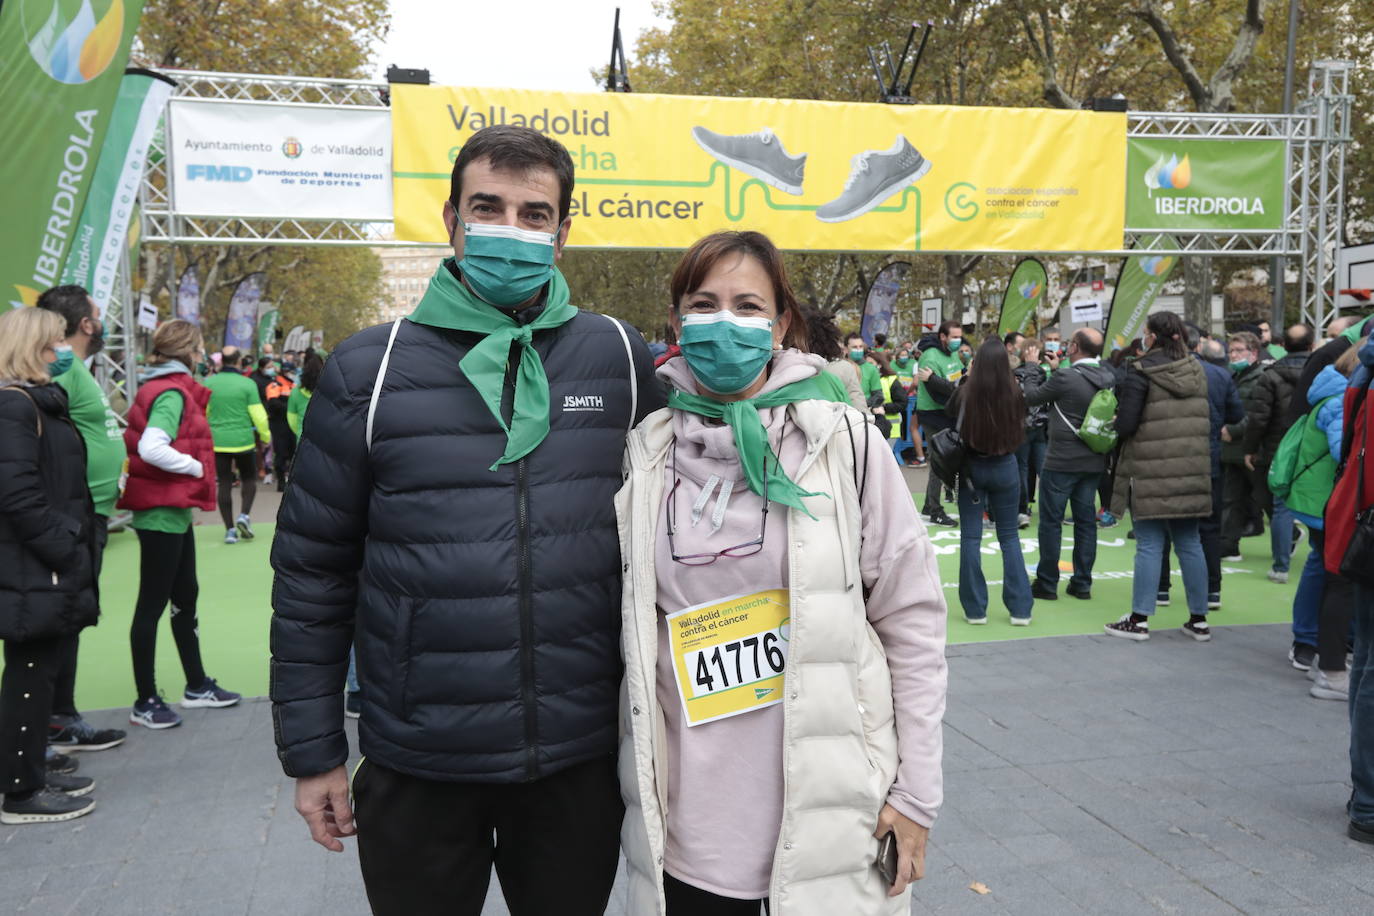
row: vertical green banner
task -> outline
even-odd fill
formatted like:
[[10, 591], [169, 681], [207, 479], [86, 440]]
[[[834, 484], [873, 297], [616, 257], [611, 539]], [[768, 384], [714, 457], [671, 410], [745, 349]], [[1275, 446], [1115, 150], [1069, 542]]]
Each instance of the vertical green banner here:
[[1149, 251], [1126, 257], [1115, 286], [1106, 327], [1106, 352], [1126, 347], [1140, 332], [1155, 300], [1178, 260], [1174, 252], [1178, 251], [1177, 242], [1170, 236], [1154, 236], [1140, 239], [1137, 247], [1149, 247]]
[[280, 313], [279, 309], [269, 309], [259, 318], [258, 333], [258, 353], [263, 353], [265, 346], [274, 343]]
[[96, 163], [129, 51], [141, 15], [143, 0], [6, 0], [0, 8], [0, 99], [4, 99], [7, 140], [5, 178], [0, 195], [0, 296], [12, 306], [33, 305], [40, 291], [60, 282], [67, 255], [96, 167]]
[[1025, 258], [1018, 263], [1012, 273], [1004, 293], [998, 327], [999, 338], [1013, 331], [1024, 333], [1029, 324], [1030, 319], [1044, 302], [1047, 288], [1047, 273], [1042, 263], [1034, 258]]
[[111, 300], [116, 272], [125, 246], [129, 227], [137, 207], [138, 192], [147, 158], [147, 150], [174, 86], [170, 79], [148, 70], [130, 69], [122, 80], [86, 202], [74, 231], [72, 247], [67, 257], [62, 281], [86, 287], [103, 315]]
[[1241, 229], [1279, 229], [1284, 223], [1286, 142], [1279, 140], [1154, 138], [1128, 138], [1126, 226], [1130, 229], [1191, 231]]

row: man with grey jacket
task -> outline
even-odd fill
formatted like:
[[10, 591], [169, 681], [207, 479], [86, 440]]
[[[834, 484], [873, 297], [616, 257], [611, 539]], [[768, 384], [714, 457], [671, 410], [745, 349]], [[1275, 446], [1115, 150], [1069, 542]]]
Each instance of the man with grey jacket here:
[[1084, 601], [1091, 597], [1092, 570], [1097, 548], [1095, 497], [1105, 466], [1105, 456], [1091, 450], [1076, 434], [1092, 399], [1099, 390], [1114, 388], [1117, 378], [1114, 372], [1100, 363], [1104, 337], [1097, 329], [1081, 328], [1071, 338], [1065, 351], [1071, 367], [1052, 373], [1044, 383], [1026, 391], [1026, 402], [1029, 407], [1049, 405], [1049, 445], [1040, 479], [1039, 563], [1031, 592], [1036, 599], [1056, 600], [1065, 504], [1072, 505], [1074, 528], [1073, 573], [1065, 592]]

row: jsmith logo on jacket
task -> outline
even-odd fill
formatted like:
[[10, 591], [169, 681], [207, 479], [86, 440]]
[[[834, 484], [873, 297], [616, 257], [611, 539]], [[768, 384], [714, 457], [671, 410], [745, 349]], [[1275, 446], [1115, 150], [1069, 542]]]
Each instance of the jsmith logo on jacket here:
[[563, 402], [563, 412], [604, 412], [603, 397], [598, 395], [565, 395]]

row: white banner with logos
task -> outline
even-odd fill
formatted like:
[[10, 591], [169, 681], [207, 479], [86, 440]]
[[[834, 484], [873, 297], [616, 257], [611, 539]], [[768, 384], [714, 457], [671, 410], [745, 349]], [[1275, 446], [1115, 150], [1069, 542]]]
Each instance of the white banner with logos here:
[[179, 214], [250, 218], [342, 219], [388, 221], [392, 220], [391, 128], [389, 110], [375, 109], [177, 99], [168, 102], [173, 208]]

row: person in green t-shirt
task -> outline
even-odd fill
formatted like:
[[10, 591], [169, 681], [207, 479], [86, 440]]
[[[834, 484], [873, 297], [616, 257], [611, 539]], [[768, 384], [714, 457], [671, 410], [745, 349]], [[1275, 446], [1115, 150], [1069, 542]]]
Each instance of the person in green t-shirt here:
[[324, 365], [323, 360], [316, 354], [312, 352], [305, 359], [300, 371], [299, 381], [292, 391], [287, 403], [287, 421], [292, 431], [298, 438], [301, 434], [303, 419], [311, 397], [318, 384]]
[[883, 399], [883, 388], [878, 367], [867, 359], [867, 348], [863, 337], [858, 334], [850, 334], [846, 341], [846, 357], [858, 365], [861, 376], [861, 387], [870, 410], [876, 408], [880, 415]]
[[[99, 576], [108, 533], [108, 519], [112, 514], [128, 464], [121, 423], [111, 408], [108, 399], [84, 362], [104, 347], [104, 330], [98, 307], [86, 289], [78, 285], [65, 285], [47, 289], [38, 299], [37, 306], [60, 315], [66, 323], [65, 342], [70, 349], [60, 351], [54, 381], [67, 392], [70, 416], [85, 443], [87, 480], [95, 510], [94, 572]], [[86, 722], [76, 708], [74, 694], [79, 644], [76, 633], [64, 645], [56, 679], [49, 742], [54, 754], [62, 750], [93, 751], [111, 748], [125, 741], [126, 732], [118, 729], [98, 729]]]
[[[207, 379], [205, 385], [213, 392], [207, 409], [216, 456], [217, 492], [218, 507], [226, 529], [225, 543], [231, 544], [254, 537], [250, 516], [256, 493], [257, 473], [255, 431], [265, 444], [271, 440], [267, 416], [257, 384], [234, 365], [241, 361], [236, 348], [226, 348], [222, 353], [224, 369]], [[240, 480], [241, 510], [236, 518], [233, 513], [232, 485], [236, 469]]]
[[[964, 365], [958, 354], [963, 342], [963, 327], [959, 322], [951, 319], [942, 323], [937, 330], [936, 345], [928, 348], [922, 353], [918, 363], [917, 375], [920, 380], [917, 391], [916, 409], [923, 434], [928, 437], [955, 423], [944, 414], [944, 406], [955, 382], [963, 375]], [[928, 478], [925, 500], [922, 511], [931, 523], [947, 527], [957, 527], [958, 523], [948, 516], [941, 502], [942, 485], [937, 475], [931, 471]]]

